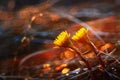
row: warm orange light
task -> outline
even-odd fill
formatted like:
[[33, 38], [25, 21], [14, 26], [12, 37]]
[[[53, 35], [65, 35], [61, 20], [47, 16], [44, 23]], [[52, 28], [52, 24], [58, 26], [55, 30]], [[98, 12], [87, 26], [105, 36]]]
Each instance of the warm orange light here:
[[43, 71], [46, 72], [51, 70], [50, 64], [43, 64]]
[[61, 67], [67, 67], [67, 64], [62, 64]]
[[50, 66], [50, 64], [43, 64], [43, 68], [49, 68]]
[[59, 66], [58, 66], [54, 69], [57, 71], [61, 70], [63, 68]]
[[39, 16], [42, 17], [43, 15], [43, 13], [40, 13]]
[[65, 51], [61, 54], [61, 58], [64, 59], [68, 59], [69, 60], [74, 58], [75, 56], [74, 52], [70, 51], [71, 50], [67, 50]]
[[104, 51], [112, 46], [110, 43], [107, 43], [101, 47], [100, 50], [103, 51]]
[[34, 21], [36, 17], [37, 16], [33, 16], [31, 19], [31, 21]]
[[94, 52], [90, 52], [90, 53], [85, 54], [85, 58], [94, 58], [95, 56]]
[[62, 70], [62, 74], [65, 74], [69, 72], [71, 70], [69, 68], [65, 68]]
[[24, 80], [30, 80], [28, 78], [24, 78]]
[[58, 21], [59, 20], [59, 16], [55, 14], [51, 14], [50, 17], [52, 21]]
[[61, 65], [56, 67], [55, 70], [58, 71], [64, 68], [65, 67], [67, 67], [67, 64], [61, 64]]
[[28, 27], [28, 29], [31, 29], [31, 24], [29, 24]]

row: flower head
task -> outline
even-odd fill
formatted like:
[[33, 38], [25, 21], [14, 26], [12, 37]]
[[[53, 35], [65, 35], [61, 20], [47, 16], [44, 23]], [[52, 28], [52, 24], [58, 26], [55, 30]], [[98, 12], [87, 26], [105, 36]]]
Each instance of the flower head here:
[[58, 46], [64, 46], [68, 43], [70, 35], [67, 31], [64, 31], [60, 33], [54, 41], [53, 43]]
[[78, 30], [75, 34], [76, 35], [73, 35], [72, 39], [75, 41], [77, 41], [81, 39], [86, 36], [86, 35], [88, 31], [86, 28], [82, 28]]

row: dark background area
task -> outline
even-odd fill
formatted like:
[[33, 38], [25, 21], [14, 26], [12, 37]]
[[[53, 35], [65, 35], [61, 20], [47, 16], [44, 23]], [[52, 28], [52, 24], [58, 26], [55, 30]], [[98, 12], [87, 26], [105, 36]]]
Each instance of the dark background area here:
[[[25, 6], [32, 5], [36, 5], [46, 1], [48, 0], [0, 0], [0, 5], [6, 8], [6, 9], [9, 8], [8, 5], [11, 1], [14, 5], [14, 6], [13, 10], [17, 10]], [[120, 1], [118, 0], [60, 0], [58, 4], [56, 5], [60, 4], [58, 5], [67, 5], [68, 6], [73, 5], [78, 3], [89, 2], [93, 2], [97, 3], [101, 2], [106, 3], [119, 4], [120, 4]]]

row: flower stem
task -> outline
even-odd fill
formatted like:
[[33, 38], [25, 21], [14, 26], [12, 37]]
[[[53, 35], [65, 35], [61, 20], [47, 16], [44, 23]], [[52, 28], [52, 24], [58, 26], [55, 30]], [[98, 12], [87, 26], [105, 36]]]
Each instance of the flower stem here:
[[92, 48], [96, 55], [99, 61], [103, 68], [105, 67], [105, 64], [100, 55], [98, 55], [99, 53], [99, 51], [92, 41], [89, 40], [87, 43], [88, 43], [91, 48]]
[[87, 67], [91, 72], [92, 68], [89, 63], [85, 58], [75, 46], [71, 46], [70, 48], [74, 50], [81, 60], [86, 64]]

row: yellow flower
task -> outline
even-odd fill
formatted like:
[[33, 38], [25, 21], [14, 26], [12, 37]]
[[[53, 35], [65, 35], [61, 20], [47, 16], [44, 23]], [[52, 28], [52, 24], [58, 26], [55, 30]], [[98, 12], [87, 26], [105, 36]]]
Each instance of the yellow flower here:
[[53, 43], [58, 46], [62, 46], [66, 45], [67, 41], [68, 42], [70, 35], [67, 31], [64, 31], [60, 33], [54, 41]]
[[75, 34], [76, 35], [73, 35], [72, 39], [75, 41], [77, 41], [86, 36], [86, 35], [88, 31], [86, 28], [82, 28], [78, 30]]

